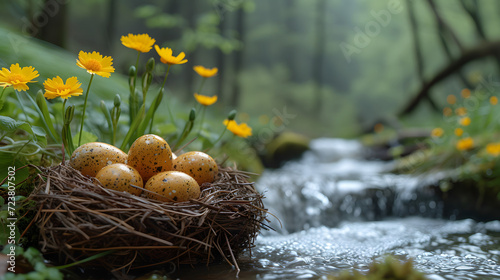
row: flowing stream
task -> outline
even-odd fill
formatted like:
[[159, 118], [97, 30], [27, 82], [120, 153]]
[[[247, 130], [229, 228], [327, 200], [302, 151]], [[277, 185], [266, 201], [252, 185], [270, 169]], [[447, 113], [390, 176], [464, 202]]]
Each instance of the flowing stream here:
[[[311, 151], [307, 152], [300, 161], [289, 163], [280, 169], [265, 171], [257, 182], [257, 188], [266, 195], [265, 206], [278, 217], [282, 225], [275, 218], [269, 217], [276, 232], [262, 232], [252, 252], [241, 257], [239, 279], [326, 279], [326, 275], [338, 275], [340, 271], [347, 269], [366, 271], [373, 260], [383, 260], [386, 254], [391, 254], [402, 260], [413, 259], [416, 268], [427, 274], [429, 279], [500, 279], [500, 221], [478, 222], [470, 219], [457, 220], [454, 215], [443, 217], [443, 202], [425, 190], [425, 186], [439, 178], [440, 174], [425, 178], [390, 174], [391, 163], [364, 160], [362, 156], [364, 150], [359, 142], [352, 140], [330, 139], [317, 139], [311, 142]], [[199, 268], [174, 274], [172, 279], [235, 279], [237, 273], [225, 264]]]

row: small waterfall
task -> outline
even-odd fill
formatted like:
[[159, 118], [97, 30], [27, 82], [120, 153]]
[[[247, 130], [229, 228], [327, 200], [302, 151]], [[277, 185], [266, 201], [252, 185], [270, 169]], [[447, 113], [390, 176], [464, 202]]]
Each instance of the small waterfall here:
[[434, 194], [432, 190], [425, 187], [430, 185], [439, 179], [439, 175], [425, 178], [407, 175], [396, 175], [388, 172], [394, 167], [392, 162], [372, 161], [362, 158], [366, 151], [359, 141], [353, 140], [321, 138], [311, 141], [311, 150], [306, 153], [301, 160], [289, 163], [277, 170], [268, 170], [263, 173], [257, 184], [258, 188], [266, 194], [266, 205], [270, 208], [270, 212], [278, 216], [283, 224], [283, 229], [275, 221], [273, 226], [283, 233], [288, 233], [319, 226], [333, 227], [344, 221], [369, 221], [378, 220], [389, 217], [401, 217], [415, 215], [437, 218], [442, 217], [443, 203]]

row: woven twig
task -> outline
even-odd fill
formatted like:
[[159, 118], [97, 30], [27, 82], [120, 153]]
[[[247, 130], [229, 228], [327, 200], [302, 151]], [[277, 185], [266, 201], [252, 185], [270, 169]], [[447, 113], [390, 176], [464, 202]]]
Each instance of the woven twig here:
[[77, 171], [66, 165], [61, 164], [50, 168], [39, 168], [40, 172], [35, 180], [36, 187], [30, 198], [37, 202], [39, 210], [35, 218], [40, 231], [41, 250], [46, 256], [51, 256], [61, 263], [77, 261], [104, 251], [113, 250], [113, 252], [94, 263], [115, 270], [123, 268], [134, 269], [170, 262], [185, 263], [210, 263], [216, 260], [223, 259], [237, 266], [234, 258], [243, 250], [252, 248], [256, 237], [262, 228], [268, 229], [266, 223], [266, 212], [262, 200], [263, 196], [257, 192], [252, 183], [248, 182], [249, 174], [229, 168], [221, 168], [216, 181], [212, 184], [204, 183], [199, 199], [176, 203], [160, 202], [143, 197], [104, 188], [96, 179], [83, 176]]

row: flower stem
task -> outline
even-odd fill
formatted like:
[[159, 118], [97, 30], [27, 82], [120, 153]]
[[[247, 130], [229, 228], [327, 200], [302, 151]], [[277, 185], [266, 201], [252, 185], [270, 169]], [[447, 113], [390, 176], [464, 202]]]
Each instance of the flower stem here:
[[135, 78], [137, 78], [138, 67], [139, 59], [141, 53], [142, 52], [138, 51], [138, 55], [137, 57], [135, 66], [136, 70]]
[[[170, 118], [173, 125], [176, 126], [172, 112], [170, 108], [169, 102], [167, 102], [167, 108], [169, 115]], [[161, 88], [160, 91], [161, 92], [164, 88], [167, 78], [168, 77], [171, 65], [168, 65], [167, 71]], [[154, 120], [154, 114], [151, 120], [151, 127]]]
[[25, 119], [27, 123], [28, 121], [28, 116], [26, 112], [20, 96], [20, 93], [16, 91], [16, 95], [21, 108], [25, 116]]
[[206, 77], [203, 77], [203, 78], [198, 89], [197, 93], [200, 94], [201, 94], [201, 90], [206, 80]]
[[224, 129], [221, 134], [218, 138], [213, 144], [212, 147], [210, 147], [204, 150], [205, 154], [206, 153], [212, 148], [215, 147], [216, 144], [221, 140], [224, 135], [226, 131], [227, 129], [228, 131], [227, 126], [229, 125], [229, 121], [225, 126]]
[[62, 112], [62, 116], [63, 124], [64, 126], [65, 111], [65, 107], [67, 100], [68, 99], [63, 99]]
[[30, 143], [32, 139], [29, 139], [16, 153], [13, 158], [13, 161], [12, 162], [14, 163], [17, 157], [24, 148]]
[[197, 135], [199, 136], [201, 133], [203, 126], [205, 116], [206, 106], [204, 106], [203, 105], [202, 112], [199, 128]]
[[83, 132], [83, 128], [85, 116], [87, 102], [89, 91], [94, 75], [95, 74], [91, 74], [91, 76], [88, 87], [86, 93], [85, 97], [83, 110], [81, 122], [80, 133], [79, 137], [78, 146], [82, 145], [81, 144], [81, 140]]

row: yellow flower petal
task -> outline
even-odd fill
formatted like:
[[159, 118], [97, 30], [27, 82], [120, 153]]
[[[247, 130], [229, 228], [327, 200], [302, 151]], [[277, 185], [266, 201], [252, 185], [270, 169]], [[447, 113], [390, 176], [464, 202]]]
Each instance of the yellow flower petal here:
[[455, 104], [456, 102], [456, 96], [452, 95], [448, 95], [446, 101], [447, 99], [447, 103], [451, 105]]
[[203, 95], [200, 95], [196, 93], [195, 92], [194, 96], [198, 103], [199, 103], [204, 106], [209, 106], [213, 104], [217, 101], [217, 95], [211, 97]]
[[122, 44], [126, 47], [137, 50], [138, 51], [144, 53], [146, 53], [150, 51], [155, 42], [155, 39], [151, 38], [148, 34], [139, 34], [135, 35], [130, 33], [126, 36], [122, 36], [121, 39]]
[[31, 66], [21, 68], [18, 63], [10, 65], [10, 70], [6, 68], [2, 68], [0, 72], [0, 87], [4, 87], [3, 88], [11, 86], [16, 90], [24, 91], [29, 90], [27, 83], [32, 83], [37, 81], [31, 81], [39, 76], [38, 72]]
[[464, 116], [467, 112], [466, 108], [462, 107], [457, 108], [455, 109], [455, 113], [459, 116]]
[[470, 125], [471, 121], [472, 120], [468, 117], [464, 117], [459, 120], [459, 124], [463, 126], [467, 126]]
[[474, 142], [472, 138], [471, 137], [467, 137], [459, 140], [456, 145], [456, 148], [461, 151], [469, 150], [473, 148], [474, 146]]
[[88, 53], [81, 51], [79, 53], [79, 57], [76, 64], [81, 68], [86, 69], [89, 74], [96, 74], [103, 77], [109, 78], [111, 73], [115, 70], [112, 64], [113, 59], [109, 56], [105, 56], [103, 57], [100, 53], [96, 52]]
[[491, 105], [496, 105], [498, 102], [498, 98], [495, 96], [491, 96], [493, 97], [490, 97], [489, 101]]
[[218, 70], [218, 68], [216, 67], [209, 69], [199, 65], [193, 67], [194, 71], [195, 71], [201, 76], [207, 78], [209, 78], [217, 74]]
[[487, 153], [495, 157], [500, 155], [500, 142], [495, 142], [497, 143], [491, 143], [487, 144], [486, 149]]
[[466, 88], [464, 88], [463, 90], [462, 88], [461, 95], [464, 98], [469, 98], [471, 96], [471, 92], [470, 89]]
[[443, 115], [447, 117], [451, 116], [452, 112], [452, 109], [449, 107], [445, 107], [443, 110]]
[[51, 79], [47, 79], [44, 83], [45, 92], [44, 95], [47, 99], [51, 99], [59, 97], [66, 99], [73, 96], [77, 96], [82, 95], [83, 91], [81, 87], [81, 83], [79, 83], [76, 77], [72, 77], [67, 79], [65, 84], [63, 80], [58, 76]]
[[229, 121], [227, 119], [223, 121], [223, 123], [229, 131], [230, 131], [235, 135], [244, 138], [246, 138], [252, 135], [252, 130], [246, 123], [242, 123], [239, 125], [233, 120]]
[[434, 137], [438, 138], [442, 136], [444, 134], [444, 130], [442, 128], [438, 127], [436, 128], [434, 128], [431, 132], [431, 136]]
[[457, 128], [454, 130], [454, 134], [459, 137], [460, 137], [462, 136], [464, 132], [462, 128]]
[[162, 63], [171, 65], [178, 64], [183, 64], [187, 62], [189, 60], [183, 59], [185, 58], [185, 54], [186, 53], [182, 52], [177, 56], [173, 56], [172, 53], [172, 49], [168, 48], [161, 48], [157, 45], [155, 45], [155, 49], [160, 57]]

